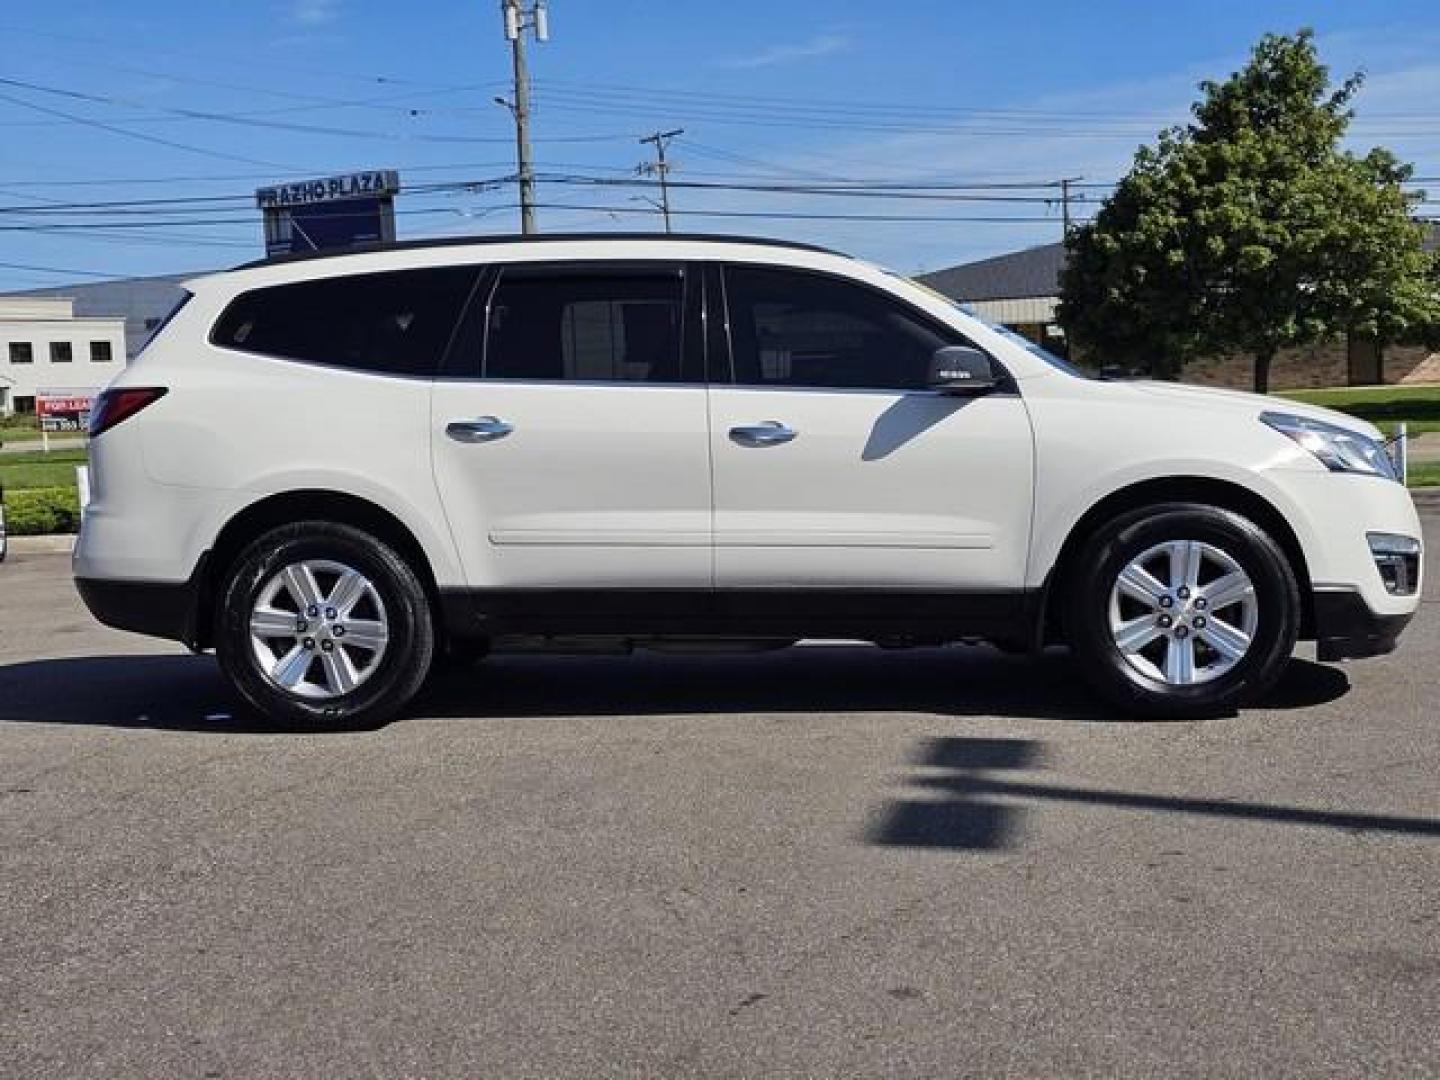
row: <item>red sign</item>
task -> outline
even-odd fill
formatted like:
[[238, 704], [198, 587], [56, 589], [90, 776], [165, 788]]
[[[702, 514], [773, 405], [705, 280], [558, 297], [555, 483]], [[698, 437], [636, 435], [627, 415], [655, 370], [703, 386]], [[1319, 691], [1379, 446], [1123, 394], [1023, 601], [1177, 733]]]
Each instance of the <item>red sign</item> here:
[[51, 390], [41, 389], [36, 392], [36, 412], [41, 422], [41, 431], [49, 433], [82, 433], [87, 431], [96, 391], [85, 389], [61, 389]]

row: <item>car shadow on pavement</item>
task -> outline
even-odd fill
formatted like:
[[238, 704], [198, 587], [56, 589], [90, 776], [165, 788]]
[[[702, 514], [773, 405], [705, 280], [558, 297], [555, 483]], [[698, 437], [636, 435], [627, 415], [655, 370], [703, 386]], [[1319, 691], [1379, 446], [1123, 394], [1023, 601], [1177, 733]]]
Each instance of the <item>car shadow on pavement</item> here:
[[1440, 819], [1297, 807], [1224, 798], [1200, 798], [1044, 783], [1016, 777], [1016, 772], [1043, 766], [1042, 744], [1032, 739], [944, 737], [926, 740], [912, 761], [917, 772], [907, 783], [925, 797], [898, 799], [884, 806], [867, 832], [867, 842], [882, 846], [971, 850], [995, 850], [1015, 845], [1026, 804], [1067, 803], [1344, 830], [1360, 833], [1381, 833], [1440, 838]]
[[[1089, 722], [1123, 720], [1091, 692], [1066, 654], [1054, 651], [1038, 658], [1002, 655], [983, 646], [887, 652], [871, 646], [812, 645], [764, 654], [721, 656], [656, 655], [569, 657], [499, 654], [473, 669], [436, 676], [408, 711], [409, 716], [439, 718], [518, 718], [749, 713], [803, 713], [916, 712], [947, 716], [992, 716]], [[0, 666], [0, 722], [37, 722], [205, 732], [260, 732], [284, 730], [246, 713], [227, 688], [213, 658], [182, 655], [134, 655], [39, 660]], [[1333, 700], [1349, 690], [1342, 671], [1297, 659], [1262, 708], [1300, 708]]]

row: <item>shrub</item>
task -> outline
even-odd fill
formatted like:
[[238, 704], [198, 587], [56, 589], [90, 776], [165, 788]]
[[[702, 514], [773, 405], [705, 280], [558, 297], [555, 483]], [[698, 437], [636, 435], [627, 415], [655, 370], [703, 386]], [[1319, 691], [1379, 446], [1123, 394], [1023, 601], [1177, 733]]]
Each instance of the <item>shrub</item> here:
[[11, 491], [6, 494], [4, 502], [7, 532], [12, 536], [27, 536], [77, 532], [80, 520], [78, 493], [74, 487], [54, 487]]

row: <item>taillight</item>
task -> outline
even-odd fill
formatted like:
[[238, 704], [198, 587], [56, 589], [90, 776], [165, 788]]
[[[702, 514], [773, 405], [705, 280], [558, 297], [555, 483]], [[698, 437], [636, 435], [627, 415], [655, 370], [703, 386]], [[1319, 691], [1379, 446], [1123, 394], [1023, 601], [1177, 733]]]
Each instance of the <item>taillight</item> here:
[[105, 390], [97, 398], [90, 414], [89, 435], [93, 438], [128, 419], [166, 395], [168, 387], [128, 387]]

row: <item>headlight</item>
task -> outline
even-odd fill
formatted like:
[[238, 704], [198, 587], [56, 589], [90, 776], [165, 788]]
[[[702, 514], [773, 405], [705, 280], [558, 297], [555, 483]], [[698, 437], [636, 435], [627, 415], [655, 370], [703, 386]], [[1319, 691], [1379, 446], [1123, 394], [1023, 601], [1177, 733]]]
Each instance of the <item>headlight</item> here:
[[1315, 456], [1331, 471], [1368, 474], [1398, 481], [1396, 470], [1382, 443], [1363, 434], [1349, 429], [1299, 415], [1267, 411], [1259, 416], [1262, 422], [1291, 438]]

